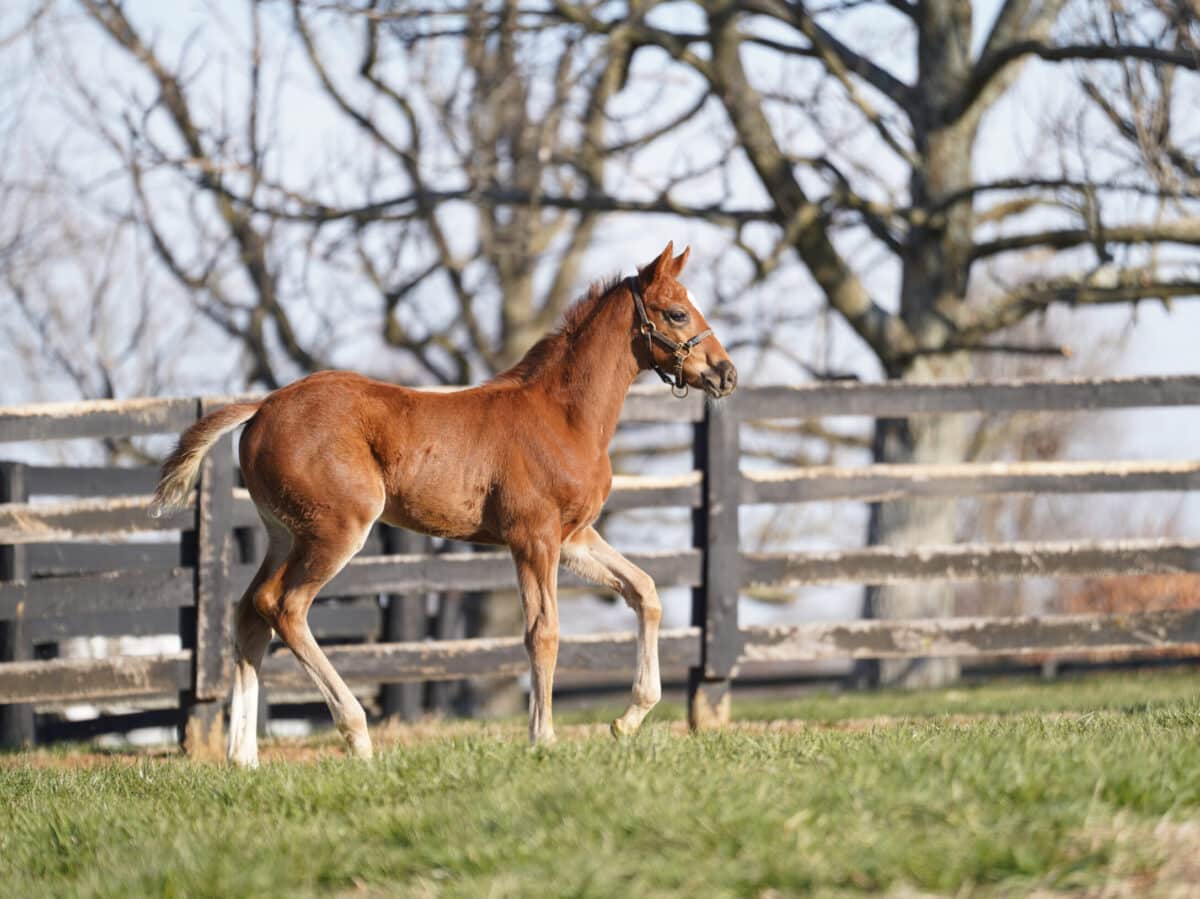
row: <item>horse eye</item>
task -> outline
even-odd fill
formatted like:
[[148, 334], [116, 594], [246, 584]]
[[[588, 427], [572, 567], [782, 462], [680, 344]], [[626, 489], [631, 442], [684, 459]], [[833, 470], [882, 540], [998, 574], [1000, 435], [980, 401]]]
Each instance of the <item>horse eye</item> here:
[[681, 308], [676, 307], [668, 310], [665, 313], [666, 318], [673, 323], [680, 324], [684, 323], [688, 320], [689, 316], [688, 312]]

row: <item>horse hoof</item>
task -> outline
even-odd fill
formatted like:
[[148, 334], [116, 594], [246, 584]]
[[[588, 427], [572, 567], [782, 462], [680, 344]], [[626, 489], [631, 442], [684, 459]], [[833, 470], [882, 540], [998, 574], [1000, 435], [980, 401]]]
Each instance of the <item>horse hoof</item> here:
[[369, 738], [363, 737], [361, 738], [351, 738], [349, 741], [349, 747], [351, 755], [358, 760], [367, 761], [371, 759], [373, 755], [373, 750]]
[[610, 726], [610, 731], [613, 737], [618, 740], [632, 736], [636, 733], [636, 727], [632, 728], [620, 718], [613, 720]]

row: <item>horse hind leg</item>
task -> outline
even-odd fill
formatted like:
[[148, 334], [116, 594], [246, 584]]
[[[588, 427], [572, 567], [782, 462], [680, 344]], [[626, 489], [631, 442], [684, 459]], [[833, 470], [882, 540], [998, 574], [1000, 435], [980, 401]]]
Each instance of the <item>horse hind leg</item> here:
[[282, 571], [282, 590], [277, 601], [270, 607], [257, 607], [258, 612], [267, 619], [313, 680], [329, 707], [335, 725], [346, 741], [352, 754], [359, 759], [370, 759], [372, 751], [365, 713], [361, 705], [331, 664], [313, 636], [307, 622], [308, 611], [316, 595], [361, 548], [370, 525], [370, 521], [338, 528], [331, 536], [296, 538]]
[[263, 561], [237, 606], [235, 626], [235, 666], [230, 711], [230, 726], [228, 758], [231, 763], [243, 767], [258, 767], [257, 728], [259, 677], [262, 661], [271, 638], [271, 625], [257, 612], [256, 605], [271, 606], [277, 600], [281, 587], [281, 568], [291, 546], [291, 535], [283, 527], [266, 516], [262, 516], [268, 537], [268, 545]]

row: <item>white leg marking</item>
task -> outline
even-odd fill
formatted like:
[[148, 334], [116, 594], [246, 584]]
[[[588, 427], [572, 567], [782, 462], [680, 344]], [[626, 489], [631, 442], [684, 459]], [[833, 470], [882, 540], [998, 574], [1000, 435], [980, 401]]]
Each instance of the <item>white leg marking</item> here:
[[562, 548], [563, 563], [581, 577], [619, 592], [638, 616], [637, 664], [630, 706], [612, 725], [614, 735], [632, 734], [637, 730], [648, 713], [661, 699], [661, 682], [658, 653], [658, 635], [661, 616], [661, 605], [653, 580], [643, 571], [610, 546], [594, 529], [589, 527], [571, 538]]

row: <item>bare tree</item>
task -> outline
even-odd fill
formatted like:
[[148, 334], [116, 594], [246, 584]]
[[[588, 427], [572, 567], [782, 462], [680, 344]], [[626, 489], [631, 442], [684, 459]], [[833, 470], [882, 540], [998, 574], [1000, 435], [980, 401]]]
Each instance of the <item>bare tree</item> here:
[[[1193, 297], [1200, 291], [1194, 257], [1176, 250], [1200, 243], [1193, 144], [1197, 135], [1178, 110], [1196, 99], [1197, 13], [1191, 5], [1155, 0], [1105, 4], [1044, 0], [1007, 0], [981, 29], [968, 0], [896, 0], [823, 4], [777, 0], [711, 1], [683, 20], [655, 14], [655, 4], [554, 4], [560, 18], [600, 36], [631, 30], [637, 45], [698, 76], [697, 93], [712, 95], [764, 198], [774, 228], [765, 241], [736, 240], [761, 274], [794, 256], [807, 268], [822, 300], [853, 330], [886, 377], [913, 380], [968, 376], [971, 354], [1002, 352], [1058, 354], [1058, 348], [1013, 344], [1005, 334], [1027, 317], [1058, 303], [1081, 306]], [[1035, 59], [1037, 76], [1062, 82], [1064, 99], [1040, 109], [1041, 155], [1009, 169], [987, 162], [981, 139], [1002, 140], [990, 117], [1012, 123], [1017, 117], [997, 113], [1006, 97], [1030, 95], [1021, 78]], [[879, 421], [873, 455], [880, 462], [961, 461], [969, 448], [970, 429], [961, 419]], [[952, 542], [955, 530], [952, 504], [924, 502], [878, 505], [872, 513], [868, 540], [893, 544]], [[868, 613], [886, 617], [949, 614], [952, 592], [924, 586], [870, 591]], [[1012, 253], [1043, 250], [1047, 260], [1013, 281], [976, 289], [989, 264]], [[930, 662], [914, 669], [885, 666], [884, 677], [931, 683], [954, 676], [954, 662]], [[879, 265], [895, 273], [891, 297], [871, 285]]]
[[[969, 0], [782, 0], [570, 3], [551, 0], [410, 4], [387, 1], [246, 3], [223, 68], [234, 87], [215, 96], [200, 86], [209, 64], [190, 43], [167, 49], [124, 3], [79, 0], [35, 24], [49, 55], [78, 10], [138, 74], [134, 81], [99, 85], [59, 50], [59, 64], [72, 78], [80, 116], [118, 162], [133, 201], [109, 210], [142, 230], [165, 272], [240, 349], [245, 383], [271, 387], [312, 369], [344, 363], [409, 380], [464, 382], [507, 366], [555, 317], [576, 286], [582, 258], [607, 215], [672, 215], [728, 245], [714, 274], [728, 324], [768, 367], [917, 380], [967, 377], [978, 354], [1057, 355], [1059, 347], [1024, 341], [1017, 325], [1057, 303], [1080, 307], [1193, 297], [1200, 289], [1192, 248], [1200, 241], [1194, 125], [1184, 110], [1196, 100], [1197, 18], [1193, 5], [1167, 0], [1005, 0], [985, 23]], [[969, 454], [973, 431], [959, 419], [879, 421], [871, 444], [875, 459], [888, 462], [959, 461]], [[956, 524], [949, 504], [925, 502], [881, 505], [872, 512], [868, 539], [893, 544], [952, 542]], [[338, 130], [322, 166], [298, 165], [277, 111], [301, 82], [315, 118]], [[924, 586], [870, 592], [867, 612], [884, 617], [948, 614], [952, 592]], [[827, 313], [856, 343], [848, 364], [798, 349], [798, 335]], [[751, 310], [738, 300], [748, 286], [781, 284], [797, 269], [806, 275], [806, 294]], [[912, 683], [953, 677], [953, 662], [883, 672]]]

